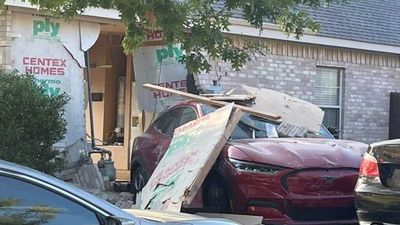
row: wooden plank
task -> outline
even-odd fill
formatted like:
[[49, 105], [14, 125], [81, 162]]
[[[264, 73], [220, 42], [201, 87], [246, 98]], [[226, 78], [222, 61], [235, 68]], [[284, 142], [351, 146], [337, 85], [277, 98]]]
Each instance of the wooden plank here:
[[218, 156], [241, 116], [241, 112], [236, 110], [231, 119], [230, 117], [233, 107], [233, 103], [230, 104], [194, 121], [188, 123], [175, 129], [173, 138], [169, 147], [140, 195], [140, 208], [145, 209], [175, 211], [179, 212], [184, 201], [188, 205], [196, 194], [205, 178]]
[[231, 220], [240, 223], [238, 224], [251, 225], [262, 225], [263, 216], [245, 215], [233, 214], [213, 213], [196, 213], [196, 215], [197, 215], [209, 218], [222, 218]]
[[255, 102], [254, 109], [260, 111], [268, 110], [273, 113], [281, 115], [282, 121], [291, 125], [292, 125], [281, 131], [283, 132], [287, 130], [286, 136], [297, 136], [303, 131], [302, 127], [306, 127], [308, 129], [317, 133], [319, 133], [320, 129], [320, 125], [322, 124], [324, 113], [319, 107], [311, 103], [288, 95], [283, 93], [268, 89], [262, 88], [261, 89], [242, 85], [243, 89], [256, 96]]
[[392, 92], [390, 94], [390, 104], [389, 123], [389, 139], [395, 139], [400, 138], [400, 93]]
[[[210, 105], [221, 107], [225, 106], [230, 104], [230, 103], [219, 101], [210, 100], [209, 98], [188, 93], [168, 88], [162, 87], [156, 85], [150, 84], [144, 84], [143, 87], [148, 88], [154, 90], [162, 91], [168, 93], [181, 96], [187, 98], [192, 99], [198, 102]], [[266, 111], [260, 111], [247, 107], [235, 104], [234, 105], [233, 107], [242, 110], [242, 111], [253, 115], [259, 117], [270, 120], [276, 121], [280, 119], [282, 117], [273, 113], [269, 113]]]
[[129, 149], [131, 149], [130, 143], [131, 131], [131, 111], [132, 107], [131, 106], [132, 89], [132, 85], [133, 65], [132, 54], [129, 54], [126, 58], [126, 70], [125, 68], [126, 73], [125, 86], [124, 113], [124, 146], [127, 146], [127, 148], [123, 150], [126, 151], [127, 156], [125, 160], [126, 166], [126, 168], [129, 168], [130, 164]]
[[231, 96], [219, 96], [209, 97], [210, 100], [223, 101], [248, 101], [256, 98], [254, 97], [256, 96], [247, 95], [237, 96], [233, 95]]
[[234, 91], [234, 89], [232, 89], [228, 91], [223, 93], [219, 93], [207, 94], [201, 94], [199, 95], [207, 97], [222, 96], [228, 96], [232, 95], [232, 94]]

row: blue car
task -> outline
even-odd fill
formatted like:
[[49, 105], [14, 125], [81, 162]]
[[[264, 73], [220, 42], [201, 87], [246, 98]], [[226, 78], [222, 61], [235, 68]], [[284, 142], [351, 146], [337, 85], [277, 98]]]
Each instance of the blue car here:
[[238, 223], [222, 219], [210, 219], [188, 214], [147, 211], [141, 210], [131, 210], [125, 211], [84, 191], [55, 178], [34, 170], [8, 162], [0, 160], [0, 224], [31, 225], [141, 225], [157, 225], [161, 224], [188, 225], [238, 225]]

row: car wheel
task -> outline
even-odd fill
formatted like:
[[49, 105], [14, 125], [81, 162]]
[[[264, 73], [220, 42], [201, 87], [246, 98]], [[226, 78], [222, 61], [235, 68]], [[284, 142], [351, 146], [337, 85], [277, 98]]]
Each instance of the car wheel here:
[[146, 184], [148, 179], [143, 168], [139, 166], [138, 166], [133, 169], [133, 170], [131, 178], [130, 189], [131, 193], [135, 194], [141, 191]]
[[206, 211], [216, 212], [221, 213], [231, 213], [230, 200], [226, 187], [222, 181], [222, 178], [217, 175], [213, 174], [212, 174], [207, 177], [207, 178], [203, 186], [203, 206]]

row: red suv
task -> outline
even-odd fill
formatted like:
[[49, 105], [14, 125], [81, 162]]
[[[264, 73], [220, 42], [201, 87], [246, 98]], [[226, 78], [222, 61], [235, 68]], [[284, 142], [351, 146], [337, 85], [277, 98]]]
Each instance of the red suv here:
[[[256, 215], [263, 216], [263, 224], [348, 224], [357, 223], [357, 218], [354, 206], [354, 187], [357, 180], [358, 172], [363, 153], [367, 150], [367, 145], [359, 142], [340, 140], [335, 140], [329, 132], [322, 126], [320, 133], [309, 133], [307, 138], [279, 138], [276, 128], [278, 123], [245, 114], [241, 119], [204, 182], [201, 194], [203, 207], [206, 211]], [[149, 127], [145, 133], [135, 139], [131, 161], [131, 190], [134, 194], [142, 189], [169, 146], [175, 128], [212, 112], [215, 108], [194, 102], [187, 102], [175, 106], [162, 113]]]

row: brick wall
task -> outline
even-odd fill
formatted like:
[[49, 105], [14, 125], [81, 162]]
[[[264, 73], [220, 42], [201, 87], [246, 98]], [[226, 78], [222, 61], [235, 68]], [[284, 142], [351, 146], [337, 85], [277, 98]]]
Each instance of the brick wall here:
[[342, 105], [342, 138], [370, 143], [376, 141], [388, 139], [389, 115], [389, 94], [393, 91], [400, 91], [400, 67], [399, 56], [393, 55], [378, 54], [369, 52], [356, 52], [351, 50], [330, 48], [320, 46], [285, 43], [280, 43], [272, 43], [272, 49], [270, 53], [264, 56], [257, 56], [254, 61], [250, 62], [239, 72], [233, 72], [228, 64], [222, 62], [214, 63], [212, 71], [208, 74], [200, 74], [197, 78], [197, 86], [202, 87], [212, 84], [212, 80], [216, 80], [220, 77], [219, 83], [226, 90], [233, 88], [240, 90], [240, 85], [244, 84], [261, 88], [263, 87], [283, 92], [288, 94], [311, 102], [315, 101], [314, 92], [315, 79], [317, 75], [317, 66], [344, 68], [344, 77]]

